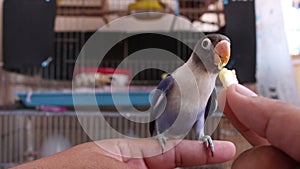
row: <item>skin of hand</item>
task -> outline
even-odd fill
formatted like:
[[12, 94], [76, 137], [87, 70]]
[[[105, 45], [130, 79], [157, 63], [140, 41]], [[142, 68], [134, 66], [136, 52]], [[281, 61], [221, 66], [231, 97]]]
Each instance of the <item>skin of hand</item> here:
[[266, 98], [258, 96], [255, 93], [243, 86], [238, 84], [234, 84], [221, 91], [218, 98], [219, 106], [224, 112], [227, 117], [238, 131], [242, 134], [245, 139], [254, 146], [252, 148], [242, 153], [234, 162], [232, 166], [233, 169], [241, 169], [239, 168], [248, 169], [266, 169], [273, 168], [271, 169], [300, 168], [300, 129], [299, 125], [300, 121], [300, 108], [281, 101]]
[[[23, 164], [14, 168], [14, 169], [35, 168], [41, 168], [45, 169], [49, 168], [82, 169], [86, 168], [109, 169], [130, 169], [134, 168], [143, 169], [169, 169], [177, 167], [197, 166], [199, 165], [219, 163], [225, 162], [232, 159], [235, 154], [235, 147], [231, 142], [221, 141], [214, 141], [215, 147], [215, 155], [213, 158], [200, 141], [184, 140], [182, 141], [172, 149], [162, 154], [151, 157], [150, 155], [155, 151], [160, 152], [161, 148], [155, 139], [109, 139], [93, 142], [89, 142], [76, 146], [64, 151], [45, 158]], [[124, 157], [119, 154], [129, 154], [127, 153], [134, 155], [139, 154], [142, 158], [136, 158]], [[166, 145], [172, 146], [176, 141], [170, 140]], [[119, 156], [115, 154], [111, 152], [118, 152]], [[110, 152], [106, 151], [109, 146]], [[102, 146], [106, 147], [105, 149], [101, 148]]]

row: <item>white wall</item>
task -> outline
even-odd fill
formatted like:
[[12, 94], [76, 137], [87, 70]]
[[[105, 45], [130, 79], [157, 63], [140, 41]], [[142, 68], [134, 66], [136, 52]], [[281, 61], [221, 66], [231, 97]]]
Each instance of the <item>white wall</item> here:
[[255, 5], [256, 11], [257, 39], [257, 79], [258, 89], [261, 94], [267, 97], [276, 97], [281, 100], [283, 100], [292, 104], [300, 105], [299, 98], [297, 91], [291, 59], [289, 52], [287, 40], [285, 32], [285, 27], [282, 9], [282, 2], [287, 0], [257, 0]]

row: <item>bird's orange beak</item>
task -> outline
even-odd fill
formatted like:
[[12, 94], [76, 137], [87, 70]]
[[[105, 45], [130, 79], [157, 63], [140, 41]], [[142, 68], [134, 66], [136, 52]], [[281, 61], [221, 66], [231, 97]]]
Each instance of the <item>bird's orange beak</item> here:
[[214, 49], [217, 54], [218, 54], [221, 61], [221, 63], [219, 63], [219, 66], [223, 67], [229, 62], [230, 56], [230, 42], [226, 41], [228, 40], [223, 40], [218, 43], [217, 44]]

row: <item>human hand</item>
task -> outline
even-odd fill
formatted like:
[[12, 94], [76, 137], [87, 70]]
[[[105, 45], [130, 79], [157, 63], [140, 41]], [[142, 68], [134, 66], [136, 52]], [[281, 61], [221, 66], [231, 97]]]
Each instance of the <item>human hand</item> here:
[[[232, 143], [224, 141], [214, 141], [215, 151], [214, 157], [213, 158], [200, 141], [183, 140], [177, 145], [173, 145], [178, 142], [171, 140], [167, 142], [167, 146], [175, 146], [174, 148], [162, 154], [152, 156], [150, 155], [161, 151], [161, 148], [157, 141], [153, 139], [110, 139], [100, 141], [85, 143], [74, 147], [54, 155], [21, 165], [15, 168], [21, 169], [24, 168], [41, 168], [45, 169], [50, 168], [70, 168], [74, 169], [79, 168], [96, 168], [103, 169], [101, 168], [110, 169], [130, 169], [134, 168], [145, 169], [169, 169], [177, 167], [197, 166], [199, 165], [219, 163], [225, 162], [232, 159], [235, 153], [235, 148]], [[141, 158], [130, 158], [139, 156]]]
[[278, 100], [274, 100], [257, 96], [254, 92], [241, 85], [233, 85], [221, 91], [219, 95], [219, 107], [224, 109], [224, 113], [235, 127], [254, 147], [251, 149], [242, 153], [234, 162], [232, 166], [233, 169], [237, 168], [250, 169], [266, 169], [270, 168], [275, 169], [296, 168], [300, 167], [300, 108]]

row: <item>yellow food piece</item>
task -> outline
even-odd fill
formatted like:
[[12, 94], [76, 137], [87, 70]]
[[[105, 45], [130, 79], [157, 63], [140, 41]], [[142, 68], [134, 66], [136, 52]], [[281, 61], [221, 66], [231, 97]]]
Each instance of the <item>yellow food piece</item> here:
[[164, 73], [161, 75], [161, 79], [165, 79], [169, 74], [168, 73]]
[[220, 72], [219, 71], [219, 76], [220, 80], [222, 83], [223, 87], [225, 87], [225, 88], [231, 85], [232, 84], [236, 84], [240, 83], [238, 82], [235, 70], [229, 70], [226, 68], [222, 68]]

